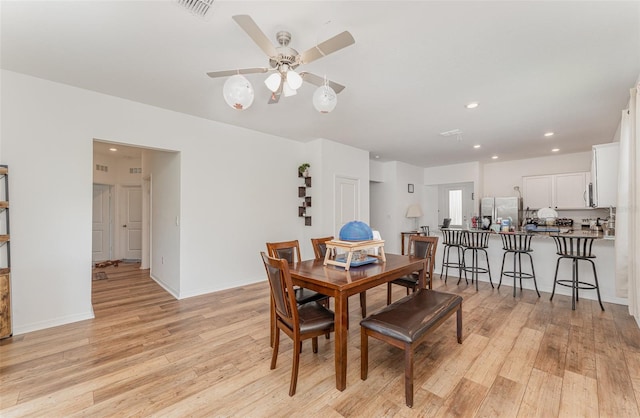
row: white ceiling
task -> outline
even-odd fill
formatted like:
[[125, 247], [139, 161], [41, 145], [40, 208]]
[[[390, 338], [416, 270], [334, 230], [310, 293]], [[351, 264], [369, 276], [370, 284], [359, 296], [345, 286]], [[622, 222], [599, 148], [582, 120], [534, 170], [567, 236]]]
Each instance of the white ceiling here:
[[[499, 155], [500, 161], [549, 155], [552, 148], [560, 148], [560, 153], [587, 151], [594, 144], [612, 141], [630, 89], [640, 74], [640, 1], [574, 2], [500, 1], [494, 2], [368, 1], [215, 1], [207, 17], [200, 18], [182, 9], [176, 1], [1, 1], [1, 68], [300, 141], [325, 138], [367, 150], [382, 161], [397, 160], [424, 167], [472, 161], [491, 161], [491, 155]], [[346, 86], [332, 114], [318, 114], [310, 102], [315, 87], [305, 83], [296, 96], [281, 99], [279, 104], [267, 105], [269, 92], [263, 83], [266, 74], [247, 75], [257, 93], [253, 106], [243, 112], [229, 108], [221, 96], [225, 79], [208, 78], [207, 71], [268, 66], [267, 56], [231, 18], [235, 14], [249, 14], [275, 45], [275, 32], [286, 29], [292, 33], [291, 46], [301, 52], [347, 29], [357, 43], [300, 68], [329, 78]], [[462, 135], [445, 138], [438, 133], [460, 128]], [[466, 109], [464, 105], [474, 100], [481, 104], [476, 110]], [[545, 131], [555, 131], [553, 138], [542, 137]]]

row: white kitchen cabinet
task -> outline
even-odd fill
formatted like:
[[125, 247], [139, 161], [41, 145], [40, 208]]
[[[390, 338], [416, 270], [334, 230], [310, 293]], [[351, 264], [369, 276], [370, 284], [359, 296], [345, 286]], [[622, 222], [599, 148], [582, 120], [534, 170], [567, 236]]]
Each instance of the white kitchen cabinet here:
[[523, 177], [523, 208], [536, 209], [552, 206], [553, 199], [552, 188], [552, 175], [544, 175], [542, 176], [533, 176]]
[[588, 180], [591, 176], [586, 172], [571, 173], [559, 174], [554, 175], [554, 204], [556, 209], [581, 209], [589, 207], [588, 196]]
[[573, 173], [567, 173], [536, 176], [529, 176], [523, 177], [523, 207], [531, 209], [538, 209], [546, 207], [563, 210], [564, 209], [582, 209], [589, 208], [588, 193], [588, 186], [590, 179], [590, 174], [587, 172], [577, 172]]
[[616, 206], [617, 194], [619, 154], [619, 142], [605, 144], [593, 146], [592, 173], [591, 172], [592, 182], [592, 201], [591, 203], [593, 207], [603, 207]]

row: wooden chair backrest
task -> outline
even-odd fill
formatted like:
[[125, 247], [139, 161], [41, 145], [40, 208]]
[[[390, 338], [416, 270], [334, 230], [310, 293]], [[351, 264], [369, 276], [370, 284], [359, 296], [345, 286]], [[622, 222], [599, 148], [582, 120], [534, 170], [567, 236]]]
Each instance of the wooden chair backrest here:
[[334, 239], [333, 235], [328, 237], [318, 238], [311, 238], [311, 242], [314, 250], [314, 254], [316, 259], [324, 259], [327, 250], [326, 246], [326, 242]]
[[266, 243], [268, 253], [269, 257], [285, 259], [289, 263], [297, 262], [301, 262], [301, 257], [299, 244], [298, 240], [289, 241], [277, 242]]
[[294, 330], [298, 329], [299, 321], [295, 295], [289, 271], [289, 263], [284, 259], [269, 256], [263, 252], [260, 253], [265, 267], [270, 287], [271, 295], [277, 318], [287, 323]]
[[414, 255], [414, 256], [427, 259], [427, 271], [428, 277], [432, 277], [437, 249], [437, 245], [439, 238], [436, 236], [428, 236], [410, 235], [410, 254]]

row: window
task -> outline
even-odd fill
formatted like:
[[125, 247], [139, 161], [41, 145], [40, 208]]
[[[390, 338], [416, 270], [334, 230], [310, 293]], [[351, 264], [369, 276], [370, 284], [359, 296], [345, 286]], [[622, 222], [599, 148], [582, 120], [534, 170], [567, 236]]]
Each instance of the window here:
[[462, 225], [462, 189], [457, 189], [455, 190], [449, 190], [449, 212], [448, 217], [451, 218], [451, 225]]

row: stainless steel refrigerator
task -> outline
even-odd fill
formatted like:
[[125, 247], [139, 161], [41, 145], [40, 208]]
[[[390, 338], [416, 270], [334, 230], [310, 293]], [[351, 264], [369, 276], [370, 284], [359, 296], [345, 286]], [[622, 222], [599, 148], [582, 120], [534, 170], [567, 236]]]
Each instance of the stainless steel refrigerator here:
[[486, 218], [489, 218], [489, 224], [495, 224], [503, 219], [511, 219], [511, 225], [517, 229], [520, 228], [522, 220], [522, 199], [518, 197], [485, 197], [481, 199], [480, 213], [483, 227], [487, 223]]

